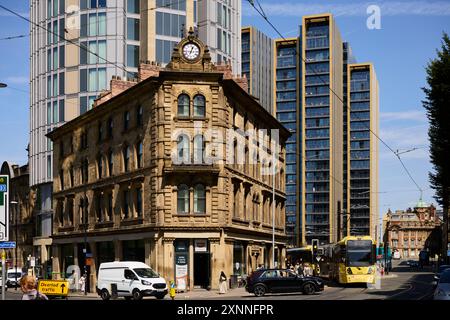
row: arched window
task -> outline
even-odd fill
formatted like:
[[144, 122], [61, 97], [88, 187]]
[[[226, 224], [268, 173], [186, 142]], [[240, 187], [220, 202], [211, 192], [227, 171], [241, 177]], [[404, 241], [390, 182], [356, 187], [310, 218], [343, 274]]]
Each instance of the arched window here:
[[130, 151], [129, 147], [125, 147], [122, 152], [123, 153], [124, 169], [125, 172], [129, 171], [130, 165]]
[[182, 134], [178, 137], [177, 144], [178, 159], [178, 163], [190, 163], [189, 159], [190, 157], [190, 151], [189, 140], [188, 136]]
[[202, 184], [197, 184], [194, 188], [194, 213], [205, 213], [206, 211], [206, 193], [205, 188]]
[[109, 118], [107, 124], [108, 138], [112, 138], [113, 136], [113, 132], [114, 126], [112, 118]]
[[86, 159], [82, 162], [81, 175], [82, 179], [82, 183], [88, 183], [88, 165], [89, 167], [88, 159]]
[[113, 174], [113, 152], [110, 150], [108, 154], [108, 170], [109, 176], [112, 176]]
[[185, 94], [181, 94], [178, 98], [178, 116], [184, 117], [188, 117], [190, 114], [189, 115], [190, 104], [190, 100], [189, 96]]
[[137, 163], [137, 167], [140, 168], [142, 167], [143, 163], [143, 145], [142, 141], [141, 141], [137, 143], [136, 147]]
[[73, 165], [70, 165], [69, 173], [70, 177], [70, 186], [73, 187], [74, 187], [74, 172]]
[[183, 185], [178, 186], [177, 197], [177, 212], [180, 213], [185, 214], [189, 213], [190, 209], [190, 204], [189, 206], [190, 201], [189, 190], [188, 186], [183, 184]]
[[196, 95], [194, 98], [194, 116], [199, 117], [205, 117], [205, 105], [206, 105], [205, 101], [205, 97], [202, 95]]
[[130, 117], [130, 113], [131, 112], [127, 111], [125, 113], [124, 111], [123, 121], [124, 121], [123, 125], [124, 131], [128, 130], [129, 129]]
[[98, 142], [101, 142], [103, 139], [103, 127], [102, 122], [99, 122], [98, 127]]
[[143, 122], [143, 108], [140, 104], [137, 108], [136, 113], [136, 121], [138, 126], [142, 126]]
[[194, 163], [196, 164], [200, 164], [204, 162], [204, 154], [205, 144], [204, 139], [202, 135], [196, 135], [194, 138]]
[[98, 174], [98, 178], [100, 179], [102, 178], [103, 170], [102, 157], [99, 155], [97, 159], [97, 164]]

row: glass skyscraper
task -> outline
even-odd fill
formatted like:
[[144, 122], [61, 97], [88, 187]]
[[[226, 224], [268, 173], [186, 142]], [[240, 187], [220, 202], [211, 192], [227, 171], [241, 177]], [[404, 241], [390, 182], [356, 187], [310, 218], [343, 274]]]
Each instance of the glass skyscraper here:
[[299, 187], [298, 180], [300, 169], [299, 165], [300, 163], [298, 155], [300, 151], [298, 123], [299, 117], [298, 81], [300, 74], [297, 51], [299, 43], [298, 38], [284, 40], [276, 40], [275, 43], [275, 103], [276, 117], [293, 135], [287, 140], [286, 147], [286, 231], [289, 238], [289, 244], [294, 245], [298, 242], [298, 238], [301, 233], [300, 225], [300, 217], [298, 216], [299, 200]]
[[378, 132], [378, 84], [372, 64], [348, 64], [348, 99], [350, 108], [347, 129], [348, 127], [348, 152], [350, 159], [348, 177], [348, 206], [347, 210], [350, 214], [349, 229], [350, 235], [368, 235], [375, 236], [375, 229], [378, 213], [378, 178], [378, 139], [369, 131]]
[[248, 81], [249, 93], [259, 100], [260, 104], [271, 113], [273, 113], [273, 92], [272, 88], [273, 84], [273, 40], [254, 27], [244, 27], [242, 30], [242, 75], [246, 76]]
[[[173, 47], [191, 27], [197, 31], [200, 38], [210, 48], [213, 61], [231, 63], [235, 74], [240, 74], [241, 0], [30, 0], [30, 7], [30, 90], [30, 147], [29, 151], [30, 185], [36, 194], [37, 230], [35, 245], [43, 261], [47, 259], [51, 232], [53, 164], [52, 158], [53, 146], [46, 134], [62, 124], [75, 118], [91, 109], [94, 101], [102, 91], [109, 89], [110, 81], [114, 75], [127, 80], [136, 78], [140, 61], [154, 61], [164, 65], [170, 60]], [[45, 30], [35, 25], [43, 26]]]
[[[378, 210], [377, 187], [377, 164], [378, 150], [375, 143], [376, 139], [366, 127], [368, 113], [354, 111], [348, 112], [348, 101], [353, 104], [353, 99], [356, 94], [364, 94], [364, 90], [358, 93], [349, 90], [357, 80], [352, 78], [355, 62], [349, 44], [341, 40], [340, 34], [332, 15], [328, 14], [320, 14], [303, 17], [299, 37], [285, 40], [275, 40], [275, 67], [274, 86], [276, 116], [293, 134], [287, 143], [286, 174], [286, 230], [293, 246], [310, 244], [313, 239], [318, 239], [321, 244], [332, 243], [349, 234], [371, 235], [377, 220]], [[370, 124], [373, 131], [377, 133], [378, 101], [378, 91], [375, 78], [371, 78], [370, 93]], [[364, 138], [370, 135], [370, 145], [363, 143], [360, 149], [356, 149], [356, 141], [351, 140], [353, 135]], [[364, 197], [370, 204], [354, 201], [355, 193], [361, 191], [360, 197]], [[370, 153], [370, 165], [366, 158], [358, 159], [354, 157], [365, 157]], [[375, 76], [372, 68], [370, 77]], [[364, 180], [368, 174], [371, 180]], [[361, 116], [363, 120], [357, 120], [357, 116]], [[367, 193], [367, 184], [371, 189]], [[370, 166], [370, 171], [364, 171]]]

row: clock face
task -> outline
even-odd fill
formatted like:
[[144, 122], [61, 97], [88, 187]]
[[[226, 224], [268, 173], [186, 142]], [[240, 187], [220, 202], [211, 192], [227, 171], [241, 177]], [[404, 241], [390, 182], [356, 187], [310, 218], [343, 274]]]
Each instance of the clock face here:
[[187, 43], [183, 48], [183, 54], [185, 58], [189, 60], [193, 60], [197, 59], [200, 53], [200, 49], [199, 48], [196, 44], [191, 43]]

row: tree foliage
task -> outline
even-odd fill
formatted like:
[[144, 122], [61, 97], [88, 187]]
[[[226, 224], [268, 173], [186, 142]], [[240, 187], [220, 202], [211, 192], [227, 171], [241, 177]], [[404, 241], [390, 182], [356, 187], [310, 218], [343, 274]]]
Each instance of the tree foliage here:
[[433, 167], [433, 171], [429, 173], [431, 187], [435, 190], [435, 200], [447, 211], [449, 207], [450, 194], [450, 39], [448, 34], [444, 33], [442, 43], [441, 50], [437, 50], [437, 58], [430, 61], [426, 69], [428, 87], [423, 88], [426, 98], [423, 105], [427, 112], [427, 116], [429, 121], [429, 128], [428, 132], [430, 143], [430, 156]]

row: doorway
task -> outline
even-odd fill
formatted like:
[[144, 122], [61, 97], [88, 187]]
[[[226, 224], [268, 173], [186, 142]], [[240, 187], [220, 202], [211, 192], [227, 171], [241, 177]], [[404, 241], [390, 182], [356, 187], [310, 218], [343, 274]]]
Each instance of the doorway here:
[[210, 253], [205, 253], [194, 253], [194, 287], [208, 289], [210, 286]]

